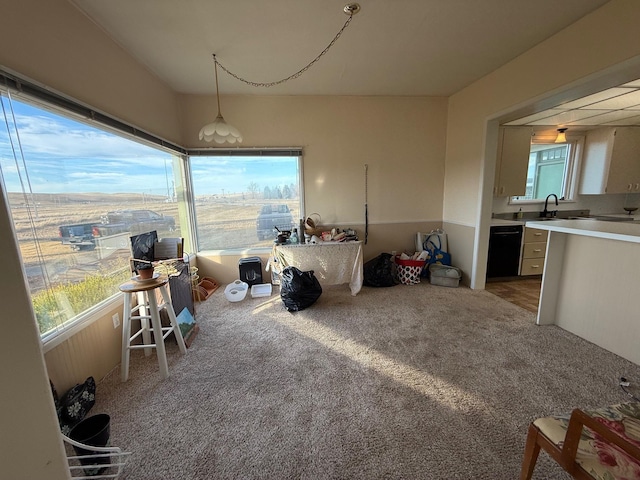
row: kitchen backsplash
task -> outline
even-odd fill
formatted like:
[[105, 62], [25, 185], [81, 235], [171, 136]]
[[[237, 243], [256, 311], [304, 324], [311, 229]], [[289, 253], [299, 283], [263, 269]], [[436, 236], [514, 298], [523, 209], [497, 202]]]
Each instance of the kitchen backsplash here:
[[[622, 214], [626, 213], [623, 208], [626, 203], [635, 203], [635, 206], [640, 206], [640, 194], [611, 194], [607, 195], [576, 195], [576, 200], [568, 202], [562, 202], [556, 207], [551, 198], [549, 210], [566, 211], [564, 210], [577, 211], [587, 210], [592, 215], [609, 214], [618, 213]], [[495, 218], [506, 218], [499, 214], [512, 214], [518, 212], [521, 208], [523, 212], [539, 212], [543, 210], [544, 206], [544, 199], [537, 203], [515, 204], [508, 204], [509, 197], [494, 197], [493, 202], [493, 213]]]

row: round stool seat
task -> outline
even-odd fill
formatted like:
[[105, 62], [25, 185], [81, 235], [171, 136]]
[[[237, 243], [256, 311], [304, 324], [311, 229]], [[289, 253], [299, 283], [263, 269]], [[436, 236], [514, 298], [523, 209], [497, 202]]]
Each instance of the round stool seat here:
[[119, 286], [119, 290], [123, 292], [132, 293], [147, 291], [157, 288], [164, 285], [168, 283], [168, 277], [164, 276], [161, 276], [155, 279], [146, 281], [140, 281], [132, 280], [124, 283]]

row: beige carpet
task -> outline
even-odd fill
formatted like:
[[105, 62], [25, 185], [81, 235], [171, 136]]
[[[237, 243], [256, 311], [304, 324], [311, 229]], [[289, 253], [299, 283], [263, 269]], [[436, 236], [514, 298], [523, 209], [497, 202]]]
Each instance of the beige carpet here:
[[[121, 384], [116, 370], [98, 384], [97, 402], [91, 413], [111, 414], [112, 443], [133, 452], [124, 471], [126, 479], [285, 479], [516, 479], [519, 473], [527, 427], [532, 419], [581, 407], [593, 407], [629, 400], [618, 388], [617, 378], [640, 379], [640, 367], [553, 326], [535, 327], [533, 314], [483, 291], [423, 284], [382, 289], [365, 288], [353, 298], [347, 286], [328, 287], [314, 306], [302, 312], [287, 313], [278, 295], [229, 304], [220, 288], [208, 301], [196, 305], [200, 332], [185, 356], [181, 356], [172, 341], [169, 346], [170, 379], [160, 381], [155, 354], [147, 359], [137, 350], [132, 356], [129, 382]], [[568, 478], [543, 453], [533, 478]]]

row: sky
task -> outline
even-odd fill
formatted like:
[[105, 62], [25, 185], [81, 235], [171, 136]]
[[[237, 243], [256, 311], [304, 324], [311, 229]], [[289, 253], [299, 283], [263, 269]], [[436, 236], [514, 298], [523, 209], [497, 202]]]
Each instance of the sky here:
[[[7, 192], [21, 192], [23, 184], [28, 192], [30, 183], [32, 193], [120, 193], [141, 192], [160, 195], [170, 195], [173, 191], [173, 155], [83, 123], [8, 97], [3, 94], [0, 115], [0, 169]], [[297, 166], [295, 157], [193, 157], [192, 162], [192, 174], [196, 195], [212, 195], [247, 192], [249, 183], [256, 182], [259, 188], [297, 184]]]

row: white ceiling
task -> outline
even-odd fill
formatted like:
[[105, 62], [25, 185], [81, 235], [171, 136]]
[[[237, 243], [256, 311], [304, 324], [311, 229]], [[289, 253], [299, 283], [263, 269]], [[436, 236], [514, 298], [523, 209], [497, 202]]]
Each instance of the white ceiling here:
[[[268, 89], [247, 86], [219, 71], [220, 92], [224, 94], [449, 96], [506, 63], [607, 2], [601, 0], [360, 0], [361, 10], [327, 54], [301, 77]], [[301, 69], [326, 47], [348, 18], [343, 11], [346, 0], [70, 0], [138, 61], [145, 65], [176, 92], [196, 94], [215, 93], [213, 52], [222, 64], [249, 80], [263, 82], [279, 80]]]

